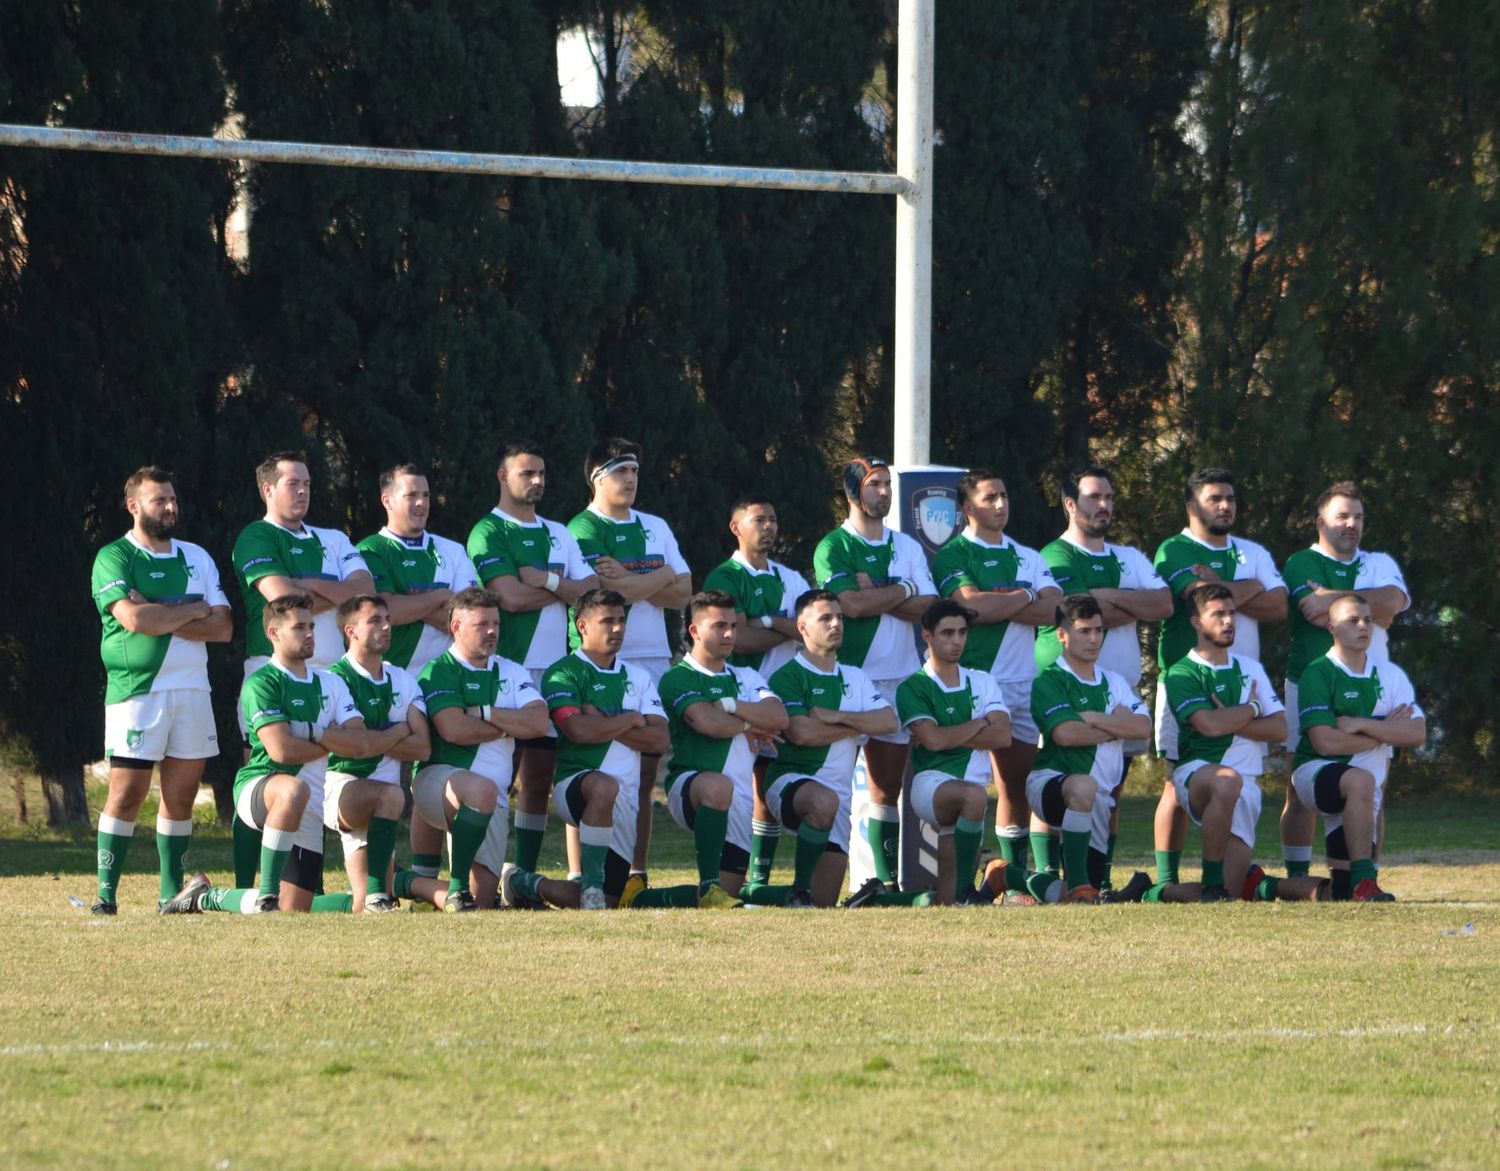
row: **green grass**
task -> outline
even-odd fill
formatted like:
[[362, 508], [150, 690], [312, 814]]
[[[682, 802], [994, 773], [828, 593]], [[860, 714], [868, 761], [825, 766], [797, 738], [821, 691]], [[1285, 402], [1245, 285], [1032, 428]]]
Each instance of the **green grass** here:
[[[1388, 884], [1403, 900], [1390, 907], [1309, 905], [809, 912], [431, 915], [157, 919], [149, 818], [142, 819], [116, 921], [93, 920], [66, 897], [91, 899], [92, 843], [2, 829], [0, 915], [6, 925], [0, 1022], [0, 1165], [8, 1167], [619, 1167], [929, 1166], [939, 1164], [1314, 1167], [1492, 1167], [1499, 1138], [1500, 1016], [1500, 799], [1459, 795], [1399, 798], [1391, 810]], [[1123, 812], [1121, 870], [1149, 860], [1151, 796], [1131, 796]], [[686, 837], [664, 819], [658, 822], [659, 881], [687, 877]], [[223, 831], [205, 828], [194, 845], [199, 862], [222, 877], [229, 859]], [[1268, 799], [1261, 842], [1275, 843], [1276, 802]]]

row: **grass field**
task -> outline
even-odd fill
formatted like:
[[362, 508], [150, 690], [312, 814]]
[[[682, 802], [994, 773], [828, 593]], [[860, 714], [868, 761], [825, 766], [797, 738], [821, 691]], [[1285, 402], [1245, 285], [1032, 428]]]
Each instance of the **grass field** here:
[[[1500, 798], [1396, 798], [1382, 883], [1401, 897], [1395, 906], [1265, 905], [804, 912], [541, 914], [157, 918], [149, 815], [142, 818], [116, 920], [95, 920], [67, 899], [92, 900], [93, 842], [0, 827], [0, 914], [5, 924], [0, 1030], [0, 1167], [517, 1167], [1014, 1166], [1493, 1167], [1500, 1163]], [[1127, 797], [1117, 873], [1149, 863], [1152, 797]], [[658, 828], [658, 882], [688, 877], [686, 838], [663, 817]], [[196, 863], [223, 878], [229, 850], [223, 831], [205, 828], [195, 845]], [[1274, 800], [1268, 800], [1260, 841], [1276, 842]]]

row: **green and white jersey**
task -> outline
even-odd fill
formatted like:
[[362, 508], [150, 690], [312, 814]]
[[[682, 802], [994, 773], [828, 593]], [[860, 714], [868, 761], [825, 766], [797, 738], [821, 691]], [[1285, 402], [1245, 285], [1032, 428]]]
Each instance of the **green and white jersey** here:
[[[357, 546], [372, 576], [378, 593], [399, 596], [406, 596], [445, 589], [457, 592], [480, 583], [464, 548], [452, 540], [429, 533], [408, 539], [384, 527], [378, 532], [363, 539]], [[390, 648], [385, 657], [388, 663], [416, 672], [447, 648], [452, 641], [449, 633], [423, 622], [412, 622], [393, 627]]]
[[1376, 660], [1367, 654], [1366, 671], [1356, 674], [1331, 651], [1308, 664], [1298, 684], [1298, 716], [1300, 735], [1294, 760], [1294, 768], [1315, 760], [1332, 761], [1361, 768], [1371, 773], [1378, 784], [1384, 781], [1392, 753], [1390, 746], [1384, 745], [1352, 755], [1325, 755], [1316, 751], [1308, 734], [1310, 728], [1320, 725], [1335, 726], [1339, 715], [1382, 719], [1404, 703], [1412, 706], [1414, 717], [1425, 718], [1408, 677], [1390, 660]]
[[[1289, 626], [1291, 642], [1286, 679], [1297, 683], [1305, 667], [1327, 653], [1333, 646], [1332, 636], [1327, 630], [1310, 624], [1303, 616], [1297, 603], [1318, 587], [1344, 591], [1395, 585], [1408, 598], [1404, 610], [1410, 606], [1410, 594], [1398, 564], [1388, 554], [1359, 550], [1347, 561], [1329, 557], [1314, 545], [1288, 557], [1283, 574], [1289, 593]], [[1389, 658], [1387, 631], [1375, 626], [1367, 653], [1372, 659], [1385, 660]]]
[[1031, 714], [1041, 734], [1041, 746], [1033, 768], [1066, 774], [1092, 775], [1103, 786], [1113, 788], [1122, 778], [1124, 760], [1123, 741], [1114, 738], [1095, 745], [1065, 747], [1055, 742], [1053, 731], [1065, 721], [1082, 721], [1082, 712], [1090, 711], [1107, 714], [1122, 704], [1134, 715], [1147, 715], [1142, 699], [1123, 677], [1096, 664], [1093, 679], [1084, 679], [1072, 669], [1065, 658], [1060, 656], [1054, 663], [1040, 671], [1031, 691]]
[[[1102, 553], [1096, 553], [1074, 542], [1065, 534], [1043, 548], [1040, 553], [1051, 569], [1055, 581], [1065, 596], [1087, 592], [1097, 588], [1140, 590], [1162, 589], [1166, 586], [1142, 553], [1133, 547], [1106, 544]], [[1137, 622], [1107, 629], [1097, 665], [1122, 677], [1133, 687], [1140, 681], [1142, 664]], [[1038, 668], [1046, 667], [1061, 658], [1061, 647], [1054, 626], [1045, 626], [1038, 629], [1035, 657]]]
[[1178, 724], [1178, 759], [1183, 763], [1197, 761], [1228, 766], [1247, 778], [1259, 776], [1263, 770], [1264, 744], [1238, 735], [1206, 736], [1194, 729], [1189, 719], [1195, 712], [1214, 710], [1213, 696], [1217, 698], [1220, 706], [1229, 707], [1248, 702], [1253, 684], [1264, 716], [1285, 711], [1262, 665], [1254, 659], [1231, 653], [1227, 664], [1219, 668], [1202, 658], [1195, 649], [1168, 668], [1163, 677], [1169, 706]]
[[130, 632], [113, 616], [113, 605], [128, 598], [133, 589], [151, 603], [170, 603], [203, 600], [212, 606], [229, 606], [221, 587], [218, 571], [206, 551], [196, 545], [172, 539], [170, 552], [158, 554], [141, 545], [131, 533], [101, 548], [93, 563], [91, 584], [94, 601], [102, 620], [101, 656], [107, 673], [106, 704], [116, 704], [137, 695], [172, 690], [209, 691], [206, 643], [173, 635], [149, 635]]
[[[745, 615], [748, 622], [755, 623], [763, 616], [795, 617], [794, 609], [797, 599], [811, 588], [803, 576], [784, 564], [769, 558], [766, 570], [756, 569], [737, 549], [731, 557], [712, 570], [703, 583], [703, 590], [720, 590], [735, 597], [736, 611]], [[753, 668], [767, 678], [797, 654], [799, 645], [795, 639], [788, 639], [768, 651], [756, 654], [734, 653], [728, 660], [731, 665]]]
[[[813, 561], [814, 576], [821, 587], [837, 594], [860, 588], [855, 575], [865, 572], [877, 588], [907, 579], [916, 583], [919, 595], [935, 595], [937, 591], [922, 547], [913, 537], [886, 528], [880, 540], [871, 543], [846, 523], [824, 537], [816, 548]], [[844, 641], [839, 653], [839, 662], [863, 668], [876, 681], [903, 680], [921, 665], [916, 648], [915, 624], [887, 613], [863, 618], [844, 617]]]
[[[366, 727], [373, 730], [384, 730], [404, 721], [412, 708], [425, 713], [426, 707], [417, 678], [389, 661], [383, 664], [383, 677], [378, 681], [347, 655], [330, 667], [328, 673], [338, 677], [347, 688]], [[346, 758], [331, 753], [328, 760], [328, 770], [399, 785], [400, 762], [388, 757]]]
[[[566, 527], [576, 540], [590, 571], [600, 557], [612, 557], [630, 572], [645, 574], [667, 565], [677, 576], [690, 572], [670, 528], [661, 517], [631, 510], [626, 521], [616, 521], [591, 506], [571, 519]], [[663, 609], [650, 602], [639, 602], [628, 607], [625, 640], [618, 655], [627, 661], [671, 658]], [[570, 614], [568, 624], [569, 647], [576, 648], [580, 642]]]
[[669, 722], [669, 733], [673, 749], [665, 786], [669, 790], [683, 772], [714, 771], [722, 773], [738, 784], [750, 785], [753, 781], [753, 766], [756, 755], [744, 733], [725, 739], [705, 735], [692, 728], [685, 720], [686, 711], [696, 703], [713, 703], [725, 697], [756, 702], [775, 695], [766, 682], [754, 669], [727, 666], [722, 672], [712, 673], [689, 654], [666, 671], [658, 683], [658, 691]]
[[482, 667], [471, 666], [451, 648], [423, 668], [418, 679], [430, 720], [432, 748], [428, 764], [446, 764], [472, 771], [493, 780], [507, 791], [512, 777], [514, 739], [508, 736], [477, 745], [455, 745], [443, 739], [436, 726], [436, 714], [450, 708], [460, 708], [473, 717], [483, 718], [489, 708], [516, 710], [543, 701], [526, 668], [495, 654]]
[[[1004, 537], [999, 545], [989, 544], [966, 530], [953, 537], [934, 557], [932, 571], [940, 597], [952, 597], [965, 586], [984, 592], [1008, 591], [1025, 587], [1037, 593], [1046, 588], [1058, 588], [1049, 566], [1038, 552]], [[964, 667], [989, 673], [1002, 682], [1026, 682], [1035, 677], [1036, 627], [1006, 620], [994, 623], [975, 623], [970, 629], [962, 661]]]
[[327, 765], [327, 757], [300, 764], [287, 764], [274, 760], [260, 739], [260, 730], [275, 723], [289, 723], [295, 738], [316, 740], [328, 726], [340, 726], [361, 716], [343, 680], [329, 672], [308, 668], [306, 676], [300, 678], [272, 659], [252, 673], [243, 684], [239, 700], [248, 731], [250, 758], [237, 773], [233, 787], [236, 800], [245, 785], [271, 774], [285, 774], [302, 777], [314, 791], [308, 808], [321, 818], [323, 782]]
[[[903, 681], [897, 691], [897, 712], [904, 729], [925, 720], [943, 727], [956, 726], [996, 711], [1010, 713], [1003, 701], [998, 683], [987, 673], [959, 667], [959, 684], [951, 689], [937, 677], [934, 663], [930, 658], [924, 667]], [[951, 777], [983, 785], [989, 783], [992, 774], [989, 751], [962, 747], [939, 751], [927, 749], [914, 740], [911, 753], [913, 773], [936, 771]]]
[[[1203, 543], [1186, 529], [1162, 542], [1155, 555], [1154, 568], [1173, 594], [1174, 612], [1161, 622], [1158, 646], [1158, 666], [1165, 670], [1196, 647], [1197, 637], [1190, 623], [1191, 610], [1185, 599], [1188, 589], [1199, 581], [1191, 569], [1195, 565], [1207, 565], [1225, 582], [1256, 579], [1267, 591], [1285, 586], [1270, 555], [1261, 545], [1230, 535], [1222, 547]], [[1240, 656], [1258, 661], [1260, 657], [1259, 623], [1241, 613], [1236, 617], [1236, 635], [1232, 650]]]
[[[476, 524], [468, 537], [468, 549], [482, 585], [504, 576], [519, 578], [520, 567], [530, 566], [577, 582], [593, 574], [574, 536], [563, 525], [540, 517], [533, 522], [522, 521], [496, 507]], [[531, 612], [503, 612], [497, 653], [530, 669], [544, 670], [566, 653], [568, 646], [568, 607], [558, 600]]]
[[[890, 705], [867, 674], [859, 668], [838, 664], [833, 672], [824, 672], [815, 666], [799, 651], [792, 660], [779, 668], [769, 681], [770, 688], [782, 701], [790, 717], [806, 716], [812, 708], [860, 712], [889, 709]], [[798, 746], [789, 740], [777, 746], [777, 755], [767, 774], [768, 781], [787, 775], [812, 777], [837, 792], [850, 793], [862, 738], [849, 737], [824, 746]]]
[[[590, 705], [607, 717], [628, 711], [665, 718], [665, 712], [651, 676], [645, 669], [617, 660], [612, 668], [600, 667], [581, 649], [550, 665], [543, 675], [542, 692], [550, 714]], [[559, 736], [555, 777], [560, 779], [587, 771], [599, 771], [614, 777], [622, 787], [639, 785], [640, 752], [618, 741], [590, 744], [573, 743], [563, 731]]]
[[[268, 576], [342, 581], [369, 567], [345, 534], [336, 530], [305, 525], [299, 533], [261, 518], [246, 527], [235, 542], [232, 557], [247, 609], [246, 658], [270, 656], [272, 648], [261, 621], [266, 601], [254, 583]], [[316, 645], [310, 665], [321, 668], [332, 665], [345, 651], [334, 610], [328, 610], [315, 617]]]

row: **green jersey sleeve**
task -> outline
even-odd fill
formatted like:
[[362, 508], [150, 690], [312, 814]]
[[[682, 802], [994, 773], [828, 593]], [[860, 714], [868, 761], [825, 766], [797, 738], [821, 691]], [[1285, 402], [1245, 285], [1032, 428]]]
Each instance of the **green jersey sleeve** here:
[[362, 556], [371, 574], [377, 593], [399, 594], [401, 592], [391, 567], [390, 556], [394, 551], [392, 543], [382, 540], [378, 534], [361, 541], [356, 547]]
[[938, 551], [932, 562], [932, 574], [940, 597], [950, 597], [963, 587], [981, 588], [971, 572], [964, 540], [961, 532]]
[[772, 675], [769, 682], [772, 690], [782, 701], [789, 716], [805, 716], [810, 706], [806, 690], [807, 675], [794, 660], [785, 664]]
[[252, 523], [240, 535], [235, 544], [232, 555], [235, 567], [248, 585], [265, 577], [276, 575], [291, 576], [291, 570], [283, 562], [281, 554], [269, 525]]
[[435, 716], [438, 712], [451, 708], [465, 707], [463, 693], [458, 674], [460, 670], [447, 653], [433, 660], [421, 671], [419, 681], [429, 717]]
[[712, 569], [703, 583], [703, 591], [721, 590], [735, 598], [735, 610], [740, 613], [748, 613], [748, 601], [746, 594], [748, 583], [748, 574], [735, 572], [732, 561], [727, 561]]
[[1049, 735], [1061, 724], [1071, 721], [1083, 722], [1066, 690], [1063, 673], [1059, 670], [1045, 669], [1039, 673], [1032, 686], [1030, 706], [1033, 720], [1043, 733]]
[[815, 551], [813, 561], [814, 577], [820, 588], [836, 593], [858, 590], [860, 586], [856, 576], [858, 569], [850, 553], [850, 545], [841, 528], [822, 539]]
[[923, 685], [923, 674], [919, 672], [901, 683], [897, 689], [896, 704], [898, 716], [902, 727], [906, 727], [913, 723], [926, 719], [940, 724], [932, 702], [932, 688]]
[[246, 680], [241, 695], [241, 707], [248, 730], [252, 733], [272, 724], [291, 721], [290, 713], [285, 710], [282, 690], [276, 678], [269, 671], [263, 672], [257, 671]]
[[542, 693], [551, 714], [568, 707], [581, 708], [586, 701], [580, 686], [580, 680], [572, 669], [569, 659], [564, 659], [548, 668], [542, 678]]
[[1298, 687], [1298, 728], [1304, 734], [1309, 728], [1320, 725], [1336, 726], [1338, 718], [1335, 703], [1335, 692], [1338, 682], [1336, 669], [1331, 668], [1325, 658], [1310, 664], [1301, 676]]
[[491, 513], [471, 529], [467, 544], [467, 552], [474, 565], [479, 580], [483, 585], [500, 576], [519, 577], [518, 569], [503, 527]]
[[1202, 672], [1194, 669], [1190, 660], [1184, 659], [1167, 670], [1165, 677], [1168, 705], [1178, 723], [1186, 723], [1192, 714], [1206, 710], [1212, 710], [1213, 706]]
[[128, 597], [131, 590], [129, 556], [123, 542], [115, 541], [101, 549], [94, 562], [91, 585], [96, 605], [101, 616], [107, 615], [112, 604]]
[[697, 672], [685, 670], [667, 672], [658, 683], [658, 693], [664, 709], [672, 718], [680, 720], [684, 712], [696, 703], [711, 702], [710, 697], [704, 693]]

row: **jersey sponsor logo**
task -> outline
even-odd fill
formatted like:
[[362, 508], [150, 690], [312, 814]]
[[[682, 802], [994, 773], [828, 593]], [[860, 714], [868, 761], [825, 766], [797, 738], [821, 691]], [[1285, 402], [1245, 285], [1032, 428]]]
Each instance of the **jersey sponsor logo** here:
[[1359, 693], [1356, 691], [1347, 691], [1343, 693], [1343, 698], [1352, 700], [1359, 698]]
[[452, 696], [456, 694], [452, 688], [440, 688], [429, 690], [426, 694], [426, 698], [430, 701], [438, 699], [447, 696]]
[[958, 511], [956, 487], [937, 485], [918, 490], [912, 495], [911, 514], [918, 535], [931, 554], [950, 540], [958, 528]]
[[115, 589], [121, 588], [125, 588], [127, 584], [124, 578], [117, 578], [101, 586], [96, 594], [103, 594]]
[[403, 560], [401, 564], [403, 568], [415, 568], [418, 563], [414, 560]]
[[275, 564], [275, 559], [266, 555], [265, 557], [252, 558], [241, 566], [241, 571], [247, 573], [251, 569], [257, 566], [265, 564]]
[[1044, 718], [1062, 710], [1070, 710], [1074, 705], [1069, 701], [1064, 701], [1044, 710], [1042, 714]]
[[260, 721], [283, 717], [285, 714], [283, 709], [274, 707], [256, 711], [252, 716], [251, 723], [256, 723]]
[[153, 580], [161, 580], [165, 578], [166, 574], [160, 571], [152, 571], [147, 575]]

